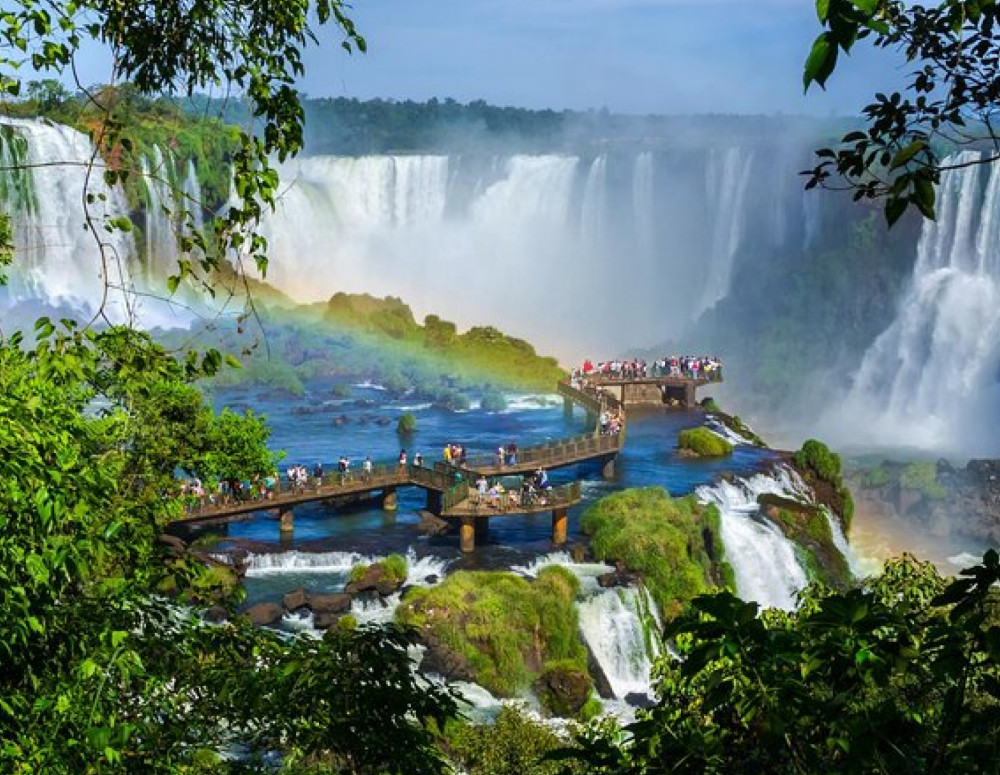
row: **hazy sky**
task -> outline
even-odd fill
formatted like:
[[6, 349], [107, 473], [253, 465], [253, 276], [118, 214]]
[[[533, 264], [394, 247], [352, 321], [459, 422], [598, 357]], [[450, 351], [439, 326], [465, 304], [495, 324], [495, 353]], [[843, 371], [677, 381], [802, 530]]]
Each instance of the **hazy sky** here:
[[818, 27], [813, 0], [355, 0], [351, 14], [369, 43], [368, 54], [345, 55], [330, 32], [322, 32], [324, 46], [309, 53], [303, 88], [312, 96], [384, 97], [418, 99], [452, 97], [463, 102], [479, 98], [501, 105], [582, 109], [608, 107], [611, 111], [643, 114], [700, 112], [856, 114], [875, 91], [890, 87], [900, 74], [885, 53], [859, 49], [835, 75], [826, 94], [815, 87], [804, 97], [801, 85], [802, 65]]

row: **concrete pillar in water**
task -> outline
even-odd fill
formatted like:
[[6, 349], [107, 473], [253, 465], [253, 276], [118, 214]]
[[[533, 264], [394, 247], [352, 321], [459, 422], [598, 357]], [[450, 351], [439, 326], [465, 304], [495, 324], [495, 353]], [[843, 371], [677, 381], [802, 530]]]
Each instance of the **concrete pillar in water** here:
[[475, 518], [471, 516], [464, 516], [461, 518], [460, 537], [461, 552], [470, 553], [475, 550]]
[[279, 520], [280, 532], [282, 536], [289, 535], [293, 532], [294, 526], [293, 511], [290, 506], [279, 507]]
[[553, 509], [552, 516], [552, 543], [558, 546], [565, 544], [567, 540], [568, 522], [567, 508], [564, 507]]
[[606, 479], [613, 479], [615, 475], [615, 467], [617, 455], [613, 455], [606, 460], [602, 468], [602, 476]]
[[685, 385], [685, 407], [689, 409], [696, 407], [696, 385], [692, 382], [690, 382]]
[[397, 495], [395, 487], [389, 487], [383, 492], [382, 507], [383, 511], [395, 511], [397, 508]]

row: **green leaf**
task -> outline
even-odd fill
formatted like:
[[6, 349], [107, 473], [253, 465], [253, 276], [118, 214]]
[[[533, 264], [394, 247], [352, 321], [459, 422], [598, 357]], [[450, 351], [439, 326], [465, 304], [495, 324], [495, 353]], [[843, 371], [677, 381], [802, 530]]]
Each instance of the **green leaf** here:
[[816, 38], [806, 62], [803, 77], [804, 90], [807, 90], [811, 83], [816, 81], [823, 89], [827, 80], [835, 68], [838, 54], [836, 45], [830, 33], [824, 32]]
[[825, 23], [828, 17], [830, 0], [816, 0], [816, 11], [818, 19], [821, 23]]
[[890, 169], [893, 170], [904, 165], [914, 157], [918, 153], [926, 147], [926, 143], [921, 140], [915, 140], [898, 152], [893, 158], [890, 165]]
[[885, 210], [884, 210], [887, 223], [890, 227], [896, 223], [908, 207], [908, 200], [901, 197], [892, 197], [886, 201]]

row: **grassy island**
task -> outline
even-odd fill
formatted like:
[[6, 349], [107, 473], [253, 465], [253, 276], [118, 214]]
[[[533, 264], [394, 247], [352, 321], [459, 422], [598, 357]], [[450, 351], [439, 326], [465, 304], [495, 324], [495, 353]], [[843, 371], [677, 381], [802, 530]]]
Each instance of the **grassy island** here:
[[698, 457], [722, 457], [732, 454], [733, 444], [704, 427], [698, 427], [681, 431], [678, 437], [678, 444], [682, 454]]
[[674, 616], [692, 597], [720, 586], [732, 586], [732, 571], [724, 560], [724, 550], [719, 534], [719, 515], [715, 506], [699, 504], [693, 496], [675, 499], [662, 487], [625, 490], [603, 498], [586, 511], [581, 522], [582, 529], [590, 536], [595, 556], [600, 560], [621, 563], [630, 571], [640, 574], [664, 616]]

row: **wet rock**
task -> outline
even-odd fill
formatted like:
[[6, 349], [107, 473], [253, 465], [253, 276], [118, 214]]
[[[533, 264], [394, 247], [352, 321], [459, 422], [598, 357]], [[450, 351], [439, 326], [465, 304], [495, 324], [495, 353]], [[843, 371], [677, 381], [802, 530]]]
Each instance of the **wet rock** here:
[[377, 425], [382, 426], [386, 426], [391, 423], [391, 419], [387, 417], [380, 417], [375, 420]]
[[626, 570], [622, 568], [616, 568], [616, 570], [608, 573], [602, 574], [597, 577], [598, 584], [603, 588], [637, 586], [641, 581], [641, 577], [637, 574]]
[[615, 693], [603, 668], [591, 649], [588, 644], [584, 641], [584, 646], [587, 652], [588, 659], [587, 662], [588, 671], [593, 680], [596, 691], [601, 699], [615, 699]]
[[645, 693], [635, 692], [631, 692], [625, 695], [624, 699], [627, 704], [636, 708], [647, 709], [655, 706], [655, 700]]
[[449, 531], [450, 527], [449, 522], [425, 510], [421, 510], [419, 514], [421, 521], [417, 526], [417, 530], [428, 535], [441, 535]]
[[436, 639], [429, 633], [423, 633], [423, 640], [427, 648], [424, 654], [420, 667], [423, 672], [435, 674], [451, 680], [466, 681], [475, 680], [476, 674], [465, 656]]
[[431, 585], [435, 585], [439, 583], [440, 579], [438, 575], [434, 574], [430, 574], [423, 579], [424, 583]]
[[399, 590], [406, 579], [394, 579], [387, 576], [384, 566], [379, 563], [374, 563], [367, 568], [362, 578], [351, 582], [345, 586], [345, 594], [354, 595], [365, 592], [374, 592], [384, 597], [392, 594]]
[[314, 614], [314, 619], [313, 626], [319, 630], [325, 630], [331, 628], [338, 622], [342, 615], [331, 612], [322, 612]]
[[308, 597], [304, 588], [300, 587], [284, 595], [282, 602], [284, 609], [289, 612], [294, 612], [307, 607], [308, 603]]
[[351, 595], [342, 593], [325, 595], [311, 593], [307, 595], [307, 606], [314, 614], [329, 613], [344, 613], [350, 609], [352, 601]]
[[255, 604], [245, 611], [244, 615], [248, 617], [255, 626], [270, 626], [280, 621], [284, 614], [284, 610], [281, 605], [271, 602]]
[[569, 547], [569, 551], [570, 555], [574, 563], [583, 563], [592, 561], [592, 554], [588, 545], [583, 543], [575, 543]]

